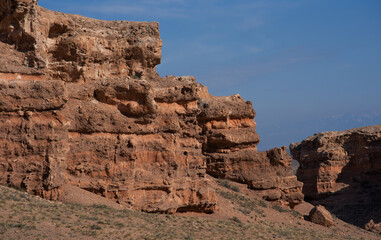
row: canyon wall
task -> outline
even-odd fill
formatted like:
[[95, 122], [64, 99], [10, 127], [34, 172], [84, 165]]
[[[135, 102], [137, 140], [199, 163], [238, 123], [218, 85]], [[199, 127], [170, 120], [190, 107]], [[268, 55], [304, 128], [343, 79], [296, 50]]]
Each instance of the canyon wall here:
[[274, 149], [263, 153], [257, 152], [258, 136], [255, 131], [254, 112], [251, 102], [246, 102], [238, 95], [227, 97], [215, 97], [210, 95], [205, 87], [197, 83], [193, 77], [160, 77], [155, 70], [161, 59], [161, 42], [158, 23], [118, 21], [103, 21], [46, 10], [38, 6], [36, 0], [0, 0], [0, 183], [20, 188], [49, 199], [60, 200], [63, 185], [70, 184], [114, 200], [121, 204], [149, 212], [181, 212], [185, 211], [212, 212], [218, 210], [215, 191], [210, 186], [207, 174], [245, 183], [251, 188], [260, 191], [266, 199], [294, 205], [302, 200], [301, 185], [292, 174], [291, 159], [284, 148]]

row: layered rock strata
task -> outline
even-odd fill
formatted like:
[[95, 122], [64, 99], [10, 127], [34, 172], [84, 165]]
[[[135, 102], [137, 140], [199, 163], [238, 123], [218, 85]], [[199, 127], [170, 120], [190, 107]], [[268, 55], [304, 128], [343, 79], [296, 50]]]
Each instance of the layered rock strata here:
[[316, 134], [299, 143], [290, 145], [291, 152], [295, 159], [299, 161], [300, 166], [297, 172], [298, 179], [304, 183], [303, 193], [315, 204], [319, 204], [323, 205], [340, 219], [355, 225], [362, 227], [372, 219], [377, 222], [381, 222], [381, 125], [358, 128], [340, 132], [327, 132]]
[[246, 102], [238, 95], [234, 95], [230, 97], [215, 97], [207, 99], [202, 99], [198, 102], [202, 110], [198, 117], [199, 124], [202, 126], [204, 139], [203, 150], [207, 160], [207, 173], [218, 178], [225, 178], [230, 180], [248, 184], [248, 187], [259, 192], [263, 198], [270, 201], [279, 201], [283, 204], [293, 206], [301, 202], [303, 198], [302, 189], [302, 183], [298, 181], [292, 170], [291, 164], [292, 160], [287, 152], [285, 147], [272, 149], [265, 152], [257, 152], [257, 145], [260, 139], [255, 130], [256, 125], [254, 121], [255, 113], [250, 102]]
[[365, 127], [339, 132], [327, 132], [316, 134], [298, 143], [294, 143], [290, 145], [290, 150], [293, 156], [300, 164], [297, 174], [298, 179], [304, 183], [303, 193], [308, 197], [318, 198], [327, 194], [339, 191], [354, 183], [361, 181], [361, 178], [374, 177], [381, 174], [381, 125]]
[[193, 77], [160, 77], [155, 69], [161, 58], [161, 42], [157, 23], [144, 23], [120, 21], [108, 22], [50, 11], [37, 6], [37, 0], [0, 0], [0, 183], [25, 189], [29, 192], [51, 199], [62, 199], [62, 187], [70, 184], [114, 200], [124, 205], [150, 212], [180, 212], [187, 211], [212, 212], [217, 209], [217, 198], [206, 177], [206, 173], [246, 183], [253, 189], [264, 190], [268, 199], [288, 201], [294, 203], [301, 200], [301, 185], [292, 174], [290, 158], [283, 148], [260, 153], [255, 149], [260, 139], [255, 131], [254, 111], [250, 102], [246, 102], [237, 95], [229, 97], [215, 97], [210, 95], [205, 87], [197, 83]]

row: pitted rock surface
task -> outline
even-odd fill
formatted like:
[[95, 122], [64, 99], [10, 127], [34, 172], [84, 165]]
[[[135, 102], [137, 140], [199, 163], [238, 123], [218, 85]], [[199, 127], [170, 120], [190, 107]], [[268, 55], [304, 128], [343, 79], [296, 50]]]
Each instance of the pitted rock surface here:
[[316, 134], [298, 143], [294, 143], [290, 145], [290, 150], [293, 156], [300, 164], [297, 174], [299, 180], [304, 183], [303, 193], [308, 197], [317, 198], [326, 194], [337, 192], [349, 186], [348, 185], [368, 176], [376, 176], [381, 174], [381, 125], [367, 127], [357, 128], [345, 131], [337, 132], [325, 132]]
[[63, 186], [73, 185], [137, 209], [152, 212], [182, 212], [186, 211], [213, 212], [217, 210], [217, 200], [215, 192], [210, 186], [206, 174], [246, 183], [253, 189], [261, 191], [264, 197], [270, 200], [294, 204], [302, 200], [301, 185], [292, 174], [291, 159], [283, 147], [260, 153], [256, 148], [260, 138], [255, 131], [254, 111], [251, 103], [245, 101], [238, 95], [227, 97], [215, 97], [210, 95], [205, 87], [197, 83], [193, 77], [160, 77], [155, 70], [161, 59], [161, 42], [158, 23], [95, 20], [89, 18], [50, 11], [38, 6], [36, 0], [0, 0], [0, 183], [20, 188], [49, 199], [61, 200]]
[[291, 144], [290, 149], [293, 156], [300, 164], [297, 174], [298, 179], [304, 183], [303, 192], [307, 198], [315, 204], [320, 204], [325, 206], [330, 212], [335, 214], [340, 219], [352, 224], [362, 227], [372, 219], [377, 222], [381, 222], [381, 125], [371, 126], [358, 128], [337, 132], [325, 132], [316, 134], [299, 143]]

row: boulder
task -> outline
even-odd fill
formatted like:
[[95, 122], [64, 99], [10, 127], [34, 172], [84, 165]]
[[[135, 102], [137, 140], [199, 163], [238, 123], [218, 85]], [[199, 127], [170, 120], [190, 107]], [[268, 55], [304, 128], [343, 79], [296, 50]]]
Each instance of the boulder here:
[[327, 227], [333, 226], [334, 224], [332, 216], [329, 211], [325, 209], [326, 208], [320, 205], [319, 205], [317, 206], [316, 206], [310, 211], [309, 216], [310, 221], [317, 224]]

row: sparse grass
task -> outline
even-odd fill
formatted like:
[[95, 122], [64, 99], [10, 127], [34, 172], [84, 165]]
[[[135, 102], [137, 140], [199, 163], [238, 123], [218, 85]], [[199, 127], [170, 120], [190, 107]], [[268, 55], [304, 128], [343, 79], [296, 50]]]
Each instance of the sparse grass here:
[[231, 218], [231, 220], [239, 224], [242, 224], [241, 220], [238, 218], [234, 216], [234, 217]]
[[111, 208], [105, 205], [101, 204], [94, 204], [93, 203], [92, 208], [97, 209], [108, 210], [112, 209]]
[[259, 206], [264, 207], [262, 208], [267, 208], [268, 207], [267, 202], [266, 204], [263, 200], [259, 199], [257, 201]]
[[[127, 210], [116, 210], [103, 205], [84, 206], [73, 204], [64, 204], [43, 200], [25, 193], [0, 186], [1, 193], [0, 198], [5, 201], [0, 210], [0, 239], [135, 239], [257, 239], [347, 239], [346, 236], [307, 229], [302, 225], [292, 226], [285, 224], [278, 224], [266, 221], [250, 221], [251, 217], [230, 217], [218, 219], [205, 215], [200, 217], [176, 215], [150, 214]], [[218, 194], [231, 201], [238, 210], [250, 214], [256, 214], [265, 208], [270, 211], [269, 204], [257, 199], [251, 199], [236, 192], [226, 191], [218, 191]], [[349, 239], [359, 239], [355, 237]], [[292, 214], [292, 210], [288, 211]]]
[[292, 215], [295, 217], [301, 217], [302, 215], [302, 214], [294, 210], [290, 210]]
[[90, 226], [90, 229], [93, 230], [100, 230], [103, 228], [101, 226], [94, 224]]
[[247, 215], [251, 214], [252, 210], [253, 211], [260, 215], [263, 215], [263, 211], [259, 206], [267, 206], [263, 201], [255, 199], [251, 199], [244, 196], [238, 194], [225, 191], [217, 191], [221, 196], [234, 202], [239, 206], [238, 210], [244, 214]]
[[274, 204], [273, 203], [272, 208], [277, 211], [282, 213], [285, 212], [290, 212], [290, 210], [282, 207], [278, 205]]
[[303, 215], [298, 212], [294, 210], [290, 209], [286, 207], [282, 207], [278, 205], [274, 204], [272, 204], [272, 208], [277, 211], [281, 213], [290, 213], [295, 217], [300, 217]]
[[222, 179], [218, 179], [217, 182], [219, 185], [231, 190], [235, 192], [239, 192], [241, 190], [236, 186], [232, 185], [230, 181], [228, 180]]

